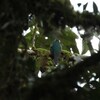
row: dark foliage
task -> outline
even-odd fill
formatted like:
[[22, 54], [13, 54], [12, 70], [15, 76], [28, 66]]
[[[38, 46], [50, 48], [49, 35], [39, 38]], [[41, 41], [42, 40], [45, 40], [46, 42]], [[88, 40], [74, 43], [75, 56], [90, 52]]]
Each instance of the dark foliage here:
[[[72, 27], [75, 26], [82, 26], [85, 28], [87, 28], [91, 26], [100, 26], [100, 16], [88, 12], [84, 12], [81, 14], [78, 12], [74, 12], [72, 8], [69, 3], [65, 5], [65, 2], [64, 4], [57, 1], [49, 0], [5, 0], [1, 0], [0, 3], [0, 100], [24, 100], [29, 89], [29, 88], [25, 86], [27, 85], [28, 81], [27, 77], [31, 76], [30, 75], [29, 65], [30, 61], [28, 64], [26, 62], [30, 59], [32, 60], [32, 58], [27, 59], [24, 58], [28, 55], [27, 54], [25, 50], [22, 54], [19, 54], [17, 50], [20, 43], [22, 43], [25, 49], [26, 47], [27, 49], [27, 44], [23, 36], [22, 37], [22, 32], [28, 28], [28, 16], [29, 14], [33, 14], [37, 19], [39, 24], [42, 19], [43, 23], [43, 27], [45, 31], [45, 32], [49, 32], [52, 28], [52, 26], [58, 27], [60, 26], [64, 27], [66, 24]], [[85, 91], [76, 85], [77, 78], [78, 78], [83, 71], [89, 67], [98, 63], [100, 57], [100, 53], [98, 53], [87, 59], [83, 62], [77, 65], [73, 68], [66, 71], [66, 70], [59, 71], [55, 72], [55, 75], [52, 73], [46, 77], [43, 78], [36, 82], [34, 86], [31, 94], [29, 98], [31, 99], [40, 100], [54, 100], [58, 99], [59, 100], [63, 100], [67, 99], [71, 100], [75, 99], [86, 100], [92, 99], [93, 94], [95, 94], [95, 90], [89, 92]], [[73, 90], [75, 88], [79, 88], [78, 93]], [[92, 96], [88, 98], [88, 92]], [[35, 62], [31, 62], [32, 65], [33, 63], [33, 67]], [[81, 95], [84, 93], [84, 96]], [[98, 72], [98, 76], [99, 78], [99, 74]], [[98, 88], [96, 89], [99, 91]], [[99, 95], [99, 92], [98, 93], [97, 95]], [[47, 86], [48, 88], [45, 87]]]
[[[97, 54], [95, 54], [90, 57], [86, 58], [83, 62], [81, 62], [72, 68], [66, 70], [66, 69], [61, 70], [57, 69], [52, 72], [45, 77], [41, 78], [43, 79], [38, 79], [33, 87], [32, 92], [31, 90], [31, 95], [29, 95], [29, 99], [32, 100], [35, 98], [37, 100], [66, 100], [64, 99], [72, 100], [76, 99], [81, 100], [87, 100], [85, 99], [90, 100], [88, 99], [93, 100], [99, 100], [95, 98], [91, 98], [96, 96], [99, 97], [99, 94], [94, 94], [97, 89], [98, 92], [98, 87], [99, 85], [100, 84], [95, 82], [95, 86], [91, 81], [90, 83], [96, 87], [96, 89], [92, 89], [88, 91], [83, 88], [79, 87], [77, 84], [77, 82], [81, 76], [85, 76], [82, 74], [93, 67], [91, 66], [95, 66], [95, 70], [100, 69], [99, 67], [100, 65], [100, 59], [99, 61], [100, 56], [100, 52]], [[100, 77], [99, 75], [100, 71], [95, 71], [98, 75], [98, 77]], [[98, 84], [97, 86], [96, 83], [97, 84]], [[75, 90], [76, 89], [78, 90]]]

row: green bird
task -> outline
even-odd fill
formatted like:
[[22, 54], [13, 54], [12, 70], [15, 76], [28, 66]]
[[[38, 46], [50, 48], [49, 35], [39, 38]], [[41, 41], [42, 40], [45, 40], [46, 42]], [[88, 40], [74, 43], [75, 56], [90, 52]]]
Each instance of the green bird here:
[[55, 67], [56, 65], [57, 67], [61, 53], [62, 48], [60, 42], [60, 40], [56, 39], [55, 39], [51, 45], [50, 50], [52, 60], [53, 59]]

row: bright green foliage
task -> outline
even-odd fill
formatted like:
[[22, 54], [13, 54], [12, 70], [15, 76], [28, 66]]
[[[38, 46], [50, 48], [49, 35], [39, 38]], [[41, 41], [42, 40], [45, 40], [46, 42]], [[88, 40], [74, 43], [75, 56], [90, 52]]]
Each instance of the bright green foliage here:
[[[72, 48], [73, 52], [78, 53], [79, 53], [78, 49], [76, 45], [75, 39], [79, 38], [78, 37], [69, 27], [65, 27], [65, 28], [59, 31], [52, 31], [50, 36], [47, 35], [47, 36], [42, 33], [38, 32], [41, 34], [36, 34], [35, 37], [35, 41], [34, 39], [35, 43], [35, 47], [37, 48], [41, 48], [50, 49], [50, 46], [52, 42], [55, 38], [57, 38], [61, 41], [62, 49], [66, 49], [66, 50], [70, 51], [70, 48]], [[32, 31], [30, 31], [25, 37], [28, 44], [28, 47], [32, 47], [33, 45], [33, 38]], [[56, 37], [54, 35], [55, 33]]]
[[[35, 44], [37, 48], [44, 48], [49, 50], [50, 49], [50, 45], [53, 40], [53, 39], [44, 35], [40, 33], [41, 34], [36, 36]], [[46, 40], [46, 38], [47, 38], [47, 39]]]
[[[38, 48], [34, 49], [36, 55], [33, 55], [35, 62], [35, 73], [37, 74], [40, 69], [43, 69], [45, 73], [46, 72], [51, 72], [54, 66], [54, 63], [51, 56], [50, 50], [45, 49], [41, 48]], [[68, 61], [71, 56], [71, 53], [65, 50], [62, 50], [60, 55], [59, 62], [59, 63], [65, 67], [65, 65], [68, 65]]]
[[35, 69], [35, 74], [37, 75], [39, 70], [43, 70], [41, 71], [46, 72], [50, 69], [51, 71], [51, 66], [52, 68], [53, 64], [52, 60], [50, 56], [50, 51], [42, 48], [37, 48], [33, 51], [35, 51], [36, 55], [32, 55], [35, 57], [36, 64]]
[[59, 35], [60, 41], [61, 39], [62, 48], [68, 50], [69, 52], [71, 47], [73, 51], [75, 53], [79, 53], [78, 49], [76, 45], [75, 39], [77, 39], [79, 37], [72, 31], [71, 30], [69, 27], [66, 27], [63, 31], [62, 29], [62, 33]]

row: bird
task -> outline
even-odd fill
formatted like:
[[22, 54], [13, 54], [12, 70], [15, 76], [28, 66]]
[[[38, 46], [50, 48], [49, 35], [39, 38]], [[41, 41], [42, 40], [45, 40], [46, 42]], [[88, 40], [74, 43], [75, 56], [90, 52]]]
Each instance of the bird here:
[[55, 66], [57, 66], [59, 62], [59, 60], [61, 53], [62, 48], [60, 42], [60, 40], [59, 39], [55, 39], [52, 43], [50, 47], [50, 51], [51, 57], [53, 60]]

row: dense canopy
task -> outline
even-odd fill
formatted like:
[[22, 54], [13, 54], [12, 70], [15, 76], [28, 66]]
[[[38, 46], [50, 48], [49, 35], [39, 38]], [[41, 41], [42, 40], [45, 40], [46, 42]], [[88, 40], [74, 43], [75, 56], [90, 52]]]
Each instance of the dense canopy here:
[[[95, 54], [90, 41], [90, 37], [95, 35], [99, 38], [100, 19], [100, 15], [98, 11], [97, 7], [95, 3], [93, 3], [94, 12], [89, 12], [84, 9], [82, 13], [74, 11], [74, 10], [69, 0], [2, 0], [0, 2], [0, 100], [25, 100], [26, 98], [32, 100], [34, 99], [39, 100], [66, 100], [64, 99], [72, 100], [76, 99], [83, 100], [98, 100], [100, 93], [100, 80], [99, 82], [100, 76], [100, 67], [99, 69], [100, 62], [99, 57], [100, 59], [100, 51], [98, 51]], [[34, 48], [31, 54], [27, 53], [28, 45], [27, 37], [23, 36], [23, 30], [27, 30], [27, 29], [35, 26], [33, 32], [39, 29], [42, 33], [41, 37], [36, 40], [37, 46], [41, 46], [39, 44], [39, 40], [43, 41], [43, 36], [48, 36], [51, 40], [47, 43], [51, 43], [52, 37], [49, 37], [50, 35], [55, 34], [54, 30], [60, 29], [63, 34], [57, 34], [58, 38], [62, 39], [64, 46], [62, 46], [70, 52], [69, 44], [71, 45], [74, 52], [78, 53], [75, 42], [76, 35], [69, 29], [76, 26], [78, 30], [84, 29], [86, 33], [90, 33], [88, 34], [80, 35], [83, 41], [87, 42], [88, 49], [84, 48], [83, 53], [90, 50], [92, 56], [87, 58], [81, 62], [75, 65], [71, 66], [68, 65], [68, 58], [65, 57], [65, 53], [67, 53], [67, 57], [69, 57], [71, 53], [66, 52], [62, 52], [61, 64], [59, 65], [57, 69], [54, 69], [44, 77], [40, 79], [36, 78], [37, 71], [41, 65], [45, 65], [49, 66], [53, 65], [49, 53], [51, 53], [43, 48], [41, 49]], [[72, 38], [67, 40], [74, 42], [74, 44], [69, 43], [66, 48], [66, 40], [65, 36], [70, 36], [68, 37]], [[79, 83], [85, 83], [84, 87], [79, 86]], [[19, 47], [22, 48], [20, 52], [18, 51]], [[91, 32], [88, 32], [88, 28], [92, 30]], [[47, 48], [48, 49], [48, 45], [43, 42]], [[31, 78], [34, 79], [30, 83]], [[63, 69], [61, 65], [65, 66]], [[42, 60], [40, 59], [42, 54]], [[91, 82], [91, 78], [95, 78], [92, 80]], [[48, 59], [48, 64], [47, 62]]]

